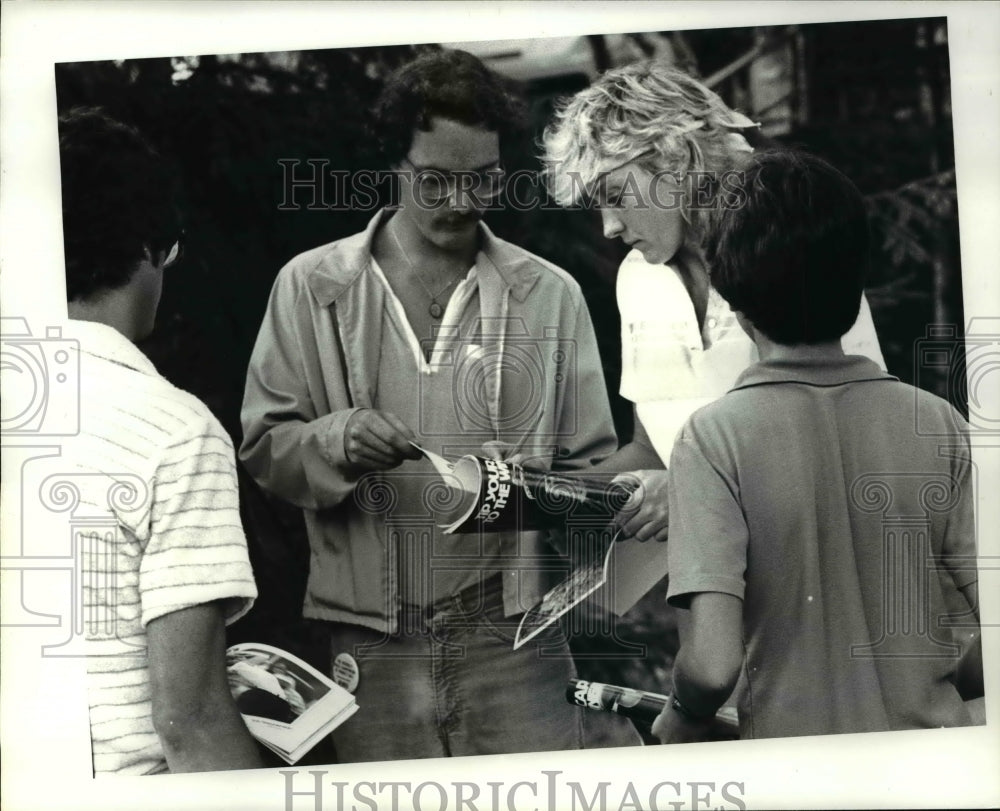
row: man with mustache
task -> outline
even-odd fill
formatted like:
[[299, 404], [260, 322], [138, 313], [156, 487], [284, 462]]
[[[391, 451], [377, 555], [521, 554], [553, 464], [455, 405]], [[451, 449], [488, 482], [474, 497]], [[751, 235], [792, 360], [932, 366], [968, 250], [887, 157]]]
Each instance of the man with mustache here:
[[329, 638], [331, 660], [349, 655], [357, 662], [359, 715], [333, 732], [338, 758], [344, 762], [581, 748], [585, 718], [562, 698], [565, 684], [575, 671], [565, 637], [558, 625], [518, 651], [511, 650], [518, 621], [568, 569], [548, 532], [522, 532], [446, 535], [436, 526], [432, 501], [442, 492], [440, 477], [412, 443], [447, 457], [480, 452], [485, 442], [515, 443], [537, 463], [561, 470], [585, 469], [617, 448], [593, 327], [579, 287], [566, 272], [495, 236], [479, 220], [502, 190], [501, 140], [509, 135], [520, 108], [496, 76], [468, 53], [444, 50], [418, 58], [392, 75], [374, 108], [381, 157], [398, 174], [399, 206], [378, 212], [364, 232], [296, 256], [278, 275], [250, 364], [242, 416], [245, 435], [239, 455], [261, 486], [304, 510], [312, 552], [304, 615], [320, 621]]

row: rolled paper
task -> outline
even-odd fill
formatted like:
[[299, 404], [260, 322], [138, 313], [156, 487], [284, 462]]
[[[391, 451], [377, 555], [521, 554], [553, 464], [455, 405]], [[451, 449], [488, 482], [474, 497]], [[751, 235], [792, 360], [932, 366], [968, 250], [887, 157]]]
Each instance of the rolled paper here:
[[563, 526], [568, 518], [612, 519], [626, 502], [634, 489], [634, 485], [623, 481], [606, 482], [538, 470], [518, 464], [467, 455], [457, 460], [448, 483], [463, 494], [456, 508], [438, 517], [445, 534], [457, 533], [543, 530]]

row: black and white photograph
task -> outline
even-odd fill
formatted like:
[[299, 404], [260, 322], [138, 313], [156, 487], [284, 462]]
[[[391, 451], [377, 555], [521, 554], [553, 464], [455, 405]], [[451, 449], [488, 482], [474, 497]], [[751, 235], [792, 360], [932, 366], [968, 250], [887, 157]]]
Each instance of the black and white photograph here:
[[357, 705], [351, 692], [299, 658], [273, 646], [256, 643], [241, 643], [226, 650], [226, 675], [231, 694], [252, 736], [288, 763], [294, 764], [334, 728], [347, 720], [357, 712]]
[[[619, 809], [897, 806], [987, 807], [1000, 800], [997, 700], [997, 384], [1000, 302], [996, 285], [1000, 4], [936, 4], [621, 4], [617, 12], [582, 3], [299, 3], [111, 4], [36, 2], [12, 11], [3, 70], [3, 631], [6, 807], [156, 808]], [[43, 770], [59, 769], [73, 799], [45, 795]], [[634, 699], [583, 702], [580, 684]], [[30, 32], [51, 32], [44, 46], [24, 47]], [[29, 715], [37, 693], [60, 699]]]
[[[329, 688], [305, 668], [281, 652], [267, 646], [245, 644], [230, 648], [227, 652], [227, 676], [231, 690], [243, 714], [267, 718], [288, 724], [292, 723], [328, 692]], [[272, 702], [272, 697], [279, 699], [279, 703]]]

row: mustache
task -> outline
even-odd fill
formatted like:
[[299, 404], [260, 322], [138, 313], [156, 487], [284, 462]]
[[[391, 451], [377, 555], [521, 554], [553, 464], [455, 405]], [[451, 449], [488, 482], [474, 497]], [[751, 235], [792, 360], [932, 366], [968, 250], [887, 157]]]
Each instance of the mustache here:
[[472, 213], [460, 215], [449, 215], [438, 218], [438, 223], [448, 226], [457, 226], [470, 224], [478, 222], [482, 219], [482, 215], [478, 213]]

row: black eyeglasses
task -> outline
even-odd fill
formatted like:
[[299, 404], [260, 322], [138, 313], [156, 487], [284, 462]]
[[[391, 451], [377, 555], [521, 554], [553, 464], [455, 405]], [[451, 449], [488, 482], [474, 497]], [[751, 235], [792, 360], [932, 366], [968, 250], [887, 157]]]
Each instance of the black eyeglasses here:
[[413, 174], [413, 182], [417, 186], [421, 200], [431, 203], [437, 203], [452, 196], [457, 191], [475, 197], [478, 201], [488, 202], [497, 197], [502, 189], [506, 171], [499, 162], [483, 170], [472, 170], [445, 172], [436, 168], [420, 167], [405, 157], [400, 161], [407, 165]]

